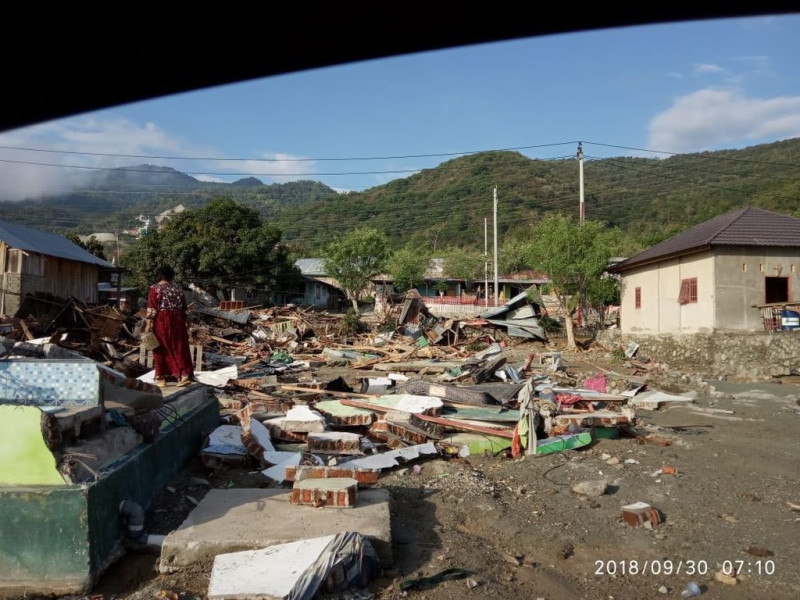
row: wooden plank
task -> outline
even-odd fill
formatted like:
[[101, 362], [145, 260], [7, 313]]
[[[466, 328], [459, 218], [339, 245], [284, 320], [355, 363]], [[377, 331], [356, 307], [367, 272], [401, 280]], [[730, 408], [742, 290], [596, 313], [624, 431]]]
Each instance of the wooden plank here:
[[357, 393], [353, 392], [347, 392], [310, 388], [287, 384], [279, 386], [283, 389], [294, 391], [318, 394], [325, 394], [347, 398], [352, 397], [366, 398], [369, 399], [377, 398], [380, 396], [374, 395]]
[[[478, 425], [471, 423], [466, 423], [451, 419], [420, 414], [415, 415], [421, 419], [445, 426], [452, 429], [470, 432], [480, 433], [513, 439], [513, 429], [505, 429]], [[371, 403], [355, 400], [341, 399], [341, 404], [378, 412], [385, 413], [398, 410], [396, 408], [377, 405]]]

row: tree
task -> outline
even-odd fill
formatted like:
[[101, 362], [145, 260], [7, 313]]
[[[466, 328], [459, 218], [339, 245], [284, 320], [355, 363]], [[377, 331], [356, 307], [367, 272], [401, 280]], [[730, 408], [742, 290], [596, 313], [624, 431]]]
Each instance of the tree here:
[[521, 239], [512, 239], [505, 240], [499, 250], [498, 263], [498, 269], [500, 273], [510, 274], [522, 271], [528, 268], [526, 253], [527, 251], [527, 242]]
[[65, 234], [66, 238], [75, 244], [101, 259], [108, 261], [103, 243], [98, 240], [95, 235], [91, 235], [85, 242], [80, 239], [76, 232], [70, 231]]
[[369, 285], [372, 278], [382, 272], [386, 266], [389, 257], [388, 240], [384, 234], [376, 229], [367, 227], [362, 227], [339, 237], [328, 245], [324, 253], [325, 270], [328, 275], [335, 278], [340, 286], [352, 303], [355, 314], [359, 314], [358, 301]]
[[153, 278], [159, 265], [166, 262], [174, 268], [178, 280], [196, 283], [212, 292], [221, 290], [227, 295], [230, 289], [239, 286], [270, 290], [298, 276], [289, 258], [289, 250], [281, 241], [281, 231], [262, 220], [256, 209], [246, 207], [229, 198], [215, 198], [202, 208], [184, 211], [173, 216], [157, 231], [144, 234], [125, 258], [125, 265], [131, 269], [138, 285], [144, 289]]
[[572, 349], [576, 347], [574, 333], [574, 316], [578, 308], [589, 300], [589, 294], [593, 289], [597, 295], [605, 284], [599, 283], [609, 263], [609, 259], [616, 255], [621, 243], [621, 237], [617, 229], [607, 229], [604, 223], [596, 221], [587, 221], [582, 225], [571, 218], [557, 213], [548, 213], [532, 229], [527, 251], [527, 259], [532, 268], [543, 271], [549, 276], [558, 302], [566, 317], [566, 327], [568, 348]]
[[485, 259], [482, 252], [473, 248], [463, 247], [465, 248], [449, 247], [440, 254], [444, 261], [444, 271], [447, 276], [451, 278], [470, 282], [478, 280], [483, 280]]
[[418, 246], [413, 244], [409, 244], [393, 252], [387, 263], [387, 272], [392, 276], [395, 288], [399, 291], [403, 291], [417, 287], [424, 279], [424, 275], [430, 264], [430, 255]]

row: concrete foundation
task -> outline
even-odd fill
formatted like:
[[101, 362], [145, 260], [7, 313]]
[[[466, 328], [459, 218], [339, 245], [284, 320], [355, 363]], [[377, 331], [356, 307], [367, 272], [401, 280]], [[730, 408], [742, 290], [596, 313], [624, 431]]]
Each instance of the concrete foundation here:
[[193, 564], [212, 561], [216, 555], [261, 548], [348, 531], [358, 532], [369, 539], [378, 556], [381, 566], [385, 568], [392, 565], [390, 510], [388, 491], [383, 489], [359, 490], [357, 506], [349, 508], [299, 506], [291, 503], [291, 490], [277, 489], [211, 489], [178, 529], [166, 536], [162, 546], [159, 568], [161, 573], [170, 573]]

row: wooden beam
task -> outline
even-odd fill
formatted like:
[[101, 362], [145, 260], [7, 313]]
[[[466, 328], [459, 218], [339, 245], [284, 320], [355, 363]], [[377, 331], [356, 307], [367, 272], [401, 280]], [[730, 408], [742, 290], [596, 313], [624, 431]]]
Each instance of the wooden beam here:
[[[423, 420], [429, 421], [452, 429], [469, 432], [479, 433], [513, 439], [513, 429], [488, 427], [463, 422], [456, 420], [420, 414], [415, 415]], [[397, 410], [397, 409], [360, 401], [344, 399], [340, 401], [343, 405], [370, 410], [377, 412], [385, 413]]]

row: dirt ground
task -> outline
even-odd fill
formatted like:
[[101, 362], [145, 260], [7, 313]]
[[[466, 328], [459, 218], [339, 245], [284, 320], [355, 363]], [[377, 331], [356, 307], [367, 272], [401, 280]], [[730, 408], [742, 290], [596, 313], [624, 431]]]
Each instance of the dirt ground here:
[[[800, 503], [799, 464], [800, 386], [793, 382], [750, 384], [712, 382], [692, 404], [637, 412], [638, 427], [670, 442], [668, 446], [641, 442], [634, 438], [600, 439], [587, 448], [538, 457], [480, 456], [423, 459], [382, 473], [378, 486], [390, 490], [394, 563], [364, 590], [349, 591], [340, 598], [499, 599], [632, 599], [679, 598], [689, 581], [700, 585], [703, 599], [797, 599], [800, 588], [800, 512], [794, 509]], [[91, 593], [93, 599], [145, 600], [169, 591], [184, 600], [205, 597], [211, 564], [168, 575], [157, 574], [157, 552], [131, 551], [106, 572]], [[158, 498], [146, 524], [150, 532], [165, 534], [177, 527], [210, 487], [275, 487], [266, 478], [248, 468], [213, 472], [196, 460], [186, 467]], [[622, 373], [626, 370], [605, 351], [592, 351], [563, 355], [569, 372], [591, 374], [599, 367]], [[621, 506], [642, 501], [659, 510], [664, 521], [649, 527], [634, 527], [622, 521]], [[468, 572], [430, 585], [403, 589], [402, 582], [440, 573], [450, 568]], [[572, 492], [576, 483], [603, 479], [608, 484], [604, 495], [588, 498]], [[511, 364], [522, 361], [527, 354], [543, 348], [524, 344], [506, 350]], [[735, 580], [721, 581], [714, 576], [723, 569], [739, 572]], [[672, 393], [682, 391], [673, 372], [665, 385]], [[342, 372], [317, 371], [319, 381], [338, 377]], [[349, 372], [352, 385], [368, 373]], [[665, 466], [675, 467], [676, 474], [658, 473]]]

